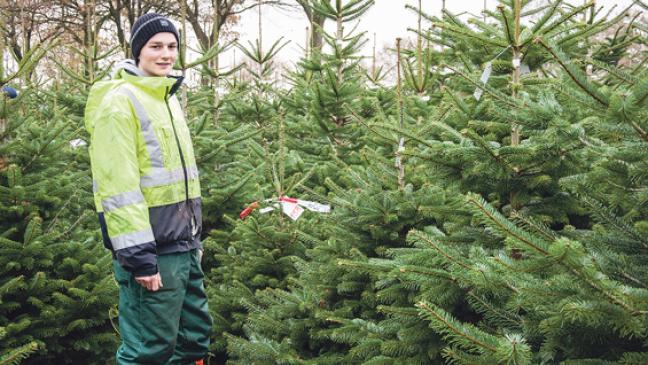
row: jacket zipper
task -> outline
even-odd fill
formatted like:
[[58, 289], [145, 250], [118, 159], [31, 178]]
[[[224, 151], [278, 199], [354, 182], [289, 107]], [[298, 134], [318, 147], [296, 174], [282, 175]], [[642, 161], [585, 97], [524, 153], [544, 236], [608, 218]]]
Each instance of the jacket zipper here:
[[178, 150], [183, 171], [184, 178], [185, 192], [185, 202], [186, 206], [191, 213], [189, 218], [190, 222], [190, 229], [189, 234], [188, 241], [191, 241], [194, 229], [194, 214], [193, 209], [189, 203], [188, 184], [188, 172], [186, 166], [186, 164], [177, 133], [175, 126], [173, 115], [170, 108], [168, 100], [170, 88], [166, 87], [165, 102], [166, 106], [170, 119], [176, 143]]

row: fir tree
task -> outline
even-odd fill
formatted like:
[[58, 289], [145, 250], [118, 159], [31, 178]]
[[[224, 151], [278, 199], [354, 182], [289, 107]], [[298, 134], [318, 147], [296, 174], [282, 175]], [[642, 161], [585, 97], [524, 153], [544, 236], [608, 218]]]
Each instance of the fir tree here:
[[[296, 245], [295, 226], [289, 223], [279, 210], [261, 217], [256, 210], [244, 220], [233, 219], [247, 206], [255, 201], [260, 202], [290, 194], [310, 176], [299, 154], [286, 148], [285, 113], [278, 87], [268, 77], [273, 70], [272, 59], [284, 45], [279, 40], [264, 53], [258, 43], [243, 49], [250, 58], [249, 71], [252, 78], [249, 83], [232, 78], [228, 84], [228, 94], [223, 98], [216, 133], [205, 134], [207, 144], [216, 137], [221, 145], [217, 152], [205, 151], [209, 157], [201, 160], [205, 171], [206, 188], [205, 207], [213, 224], [205, 243], [206, 253], [205, 266], [213, 268], [207, 273], [209, 286], [210, 308], [215, 319], [213, 353], [216, 361], [223, 361], [227, 358], [225, 333], [229, 336], [244, 336], [243, 326], [246, 320], [249, 307], [255, 302], [254, 293], [257, 289], [286, 288], [286, 278], [294, 272], [288, 256], [302, 256], [303, 247]], [[199, 146], [201, 138], [199, 133], [197, 139]], [[297, 224], [304, 222], [304, 217]]]
[[[588, 358], [630, 363], [641, 361], [640, 335], [643, 331], [640, 278], [610, 279], [613, 272], [629, 259], [614, 252], [607, 272], [598, 267], [603, 251], [610, 252], [611, 233], [599, 245], [575, 237], [592, 232], [591, 219], [599, 219], [601, 228], [610, 225], [625, 227], [626, 236], [641, 237], [642, 214], [633, 225], [604, 212], [606, 202], [590, 201], [597, 209], [588, 209], [574, 189], [589, 187], [583, 173], [600, 158], [602, 138], [589, 140], [583, 131], [597, 114], [597, 129], [612, 114], [635, 146], [642, 139], [641, 110], [636, 100], [609, 108], [606, 87], [587, 80], [570, 59], [592, 54], [577, 41], [612, 26], [619, 18], [580, 25], [572, 19], [586, 8], [564, 9], [557, 3], [545, 9], [523, 11], [521, 2], [513, 2], [490, 15], [504, 25], [505, 33], [479, 20], [477, 30], [468, 28], [449, 13], [439, 26], [451, 56], [464, 62], [447, 65], [453, 74], [444, 78], [443, 99], [438, 108], [426, 109], [420, 98], [413, 98], [400, 123], [394, 114], [362, 120], [376, 146], [364, 149], [363, 166], [346, 168], [326, 185], [339, 208], [330, 220], [301, 238], [313, 245], [305, 260], [298, 260], [299, 275], [289, 291], [271, 290], [259, 292], [260, 304], [254, 307], [248, 323], [249, 341], [231, 340], [230, 350], [238, 357], [256, 363], [434, 363], [441, 357], [455, 363], [541, 363]], [[402, 189], [389, 157], [402, 138], [406, 147], [406, 181], [413, 185]], [[473, 76], [486, 61], [492, 61], [495, 76], [485, 85]], [[517, 19], [521, 14], [543, 12], [541, 19], [526, 31]], [[563, 82], [521, 73], [523, 60], [530, 70], [566, 76]], [[620, 180], [614, 185], [643, 195], [643, 188], [633, 180]], [[622, 171], [625, 178], [637, 177], [636, 166], [635, 160]], [[596, 344], [611, 341], [617, 349], [606, 355]], [[641, 95], [639, 85], [630, 92], [621, 88], [618, 95]], [[417, 207], [415, 219], [408, 223], [407, 207]], [[478, 102], [472, 95], [475, 86], [485, 90]], [[407, 233], [413, 248], [400, 248]], [[628, 191], [615, 190], [608, 198], [628, 195]], [[422, 199], [432, 189], [437, 201]], [[566, 320], [573, 324], [573, 329], [559, 325]], [[421, 94], [415, 83], [409, 82], [414, 93]], [[584, 334], [594, 331], [600, 335], [588, 338]], [[598, 248], [590, 252], [583, 242]], [[600, 322], [615, 310], [613, 318]], [[492, 52], [471, 51], [486, 48]], [[623, 139], [617, 132], [615, 142]]]
[[[636, 71], [636, 85], [615, 81], [610, 93], [610, 77], [627, 73], [596, 60], [589, 61], [601, 67], [589, 78], [575, 57], [583, 57], [588, 51], [576, 48], [569, 55], [564, 51], [585, 37], [615, 24], [620, 18], [592, 22], [590, 27], [567, 22], [561, 33], [537, 31], [545, 35], [535, 38], [533, 49], [526, 50], [542, 61], [542, 71], [558, 74], [562, 81], [522, 79], [514, 74], [511, 97], [501, 91], [496, 79], [490, 87], [471, 80], [489, 96], [474, 107], [461, 94], [461, 82], [448, 83], [448, 98], [456, 105], [444, 127], [456, 143], [441, 145], [419, 138], [418, 142], [432, 150], [417, 154], [444, 171], [444, 180], [459, 183], [453, 211], [439, 224], [409, 233], [408, 237], [415, 249], [393, 249], [395, 263], [403, 274], [399, 280], [421, 288], [417, 305], [419, 316], [448, 341], [442, 355], [450, 362], [459, 364], [542, 363], [644, 363], [646, 352], [640, 339], [645, 330], [643, 270], [631, 263], [644, 261], [642, 250], [644, 213], [634, 193], [643, 192], [642, 184], [631, 178], [641, 165], [635, 147], [645, 144], [640, 104], [642, 70]], [[444, 24], [442, 29], [454, 32], [459, 43], [465, 38], [486, 40], [466, 29]], [[551, 25], [572, 14], [569, 10], [555, 20], [546, 14], [541, 19]], [[452, 67], [461, 78], [473, 80], [465, 71]], [[419, 266], [417, 276], [407, 273], [413, 265]], [[508, 14], [519, 13], [516, 3]], [[628, 204], [615, 205], [630, 196]], [[515, 143], [516, 130], [521, 143]]]
[[114, 302], [116, 286], [110, 273], [110, 256], [101, 246], [89, 189], [82, 188], [91, 185], [87, 155], [83, 145], [76, 144], [83, 138], [80, 114], [75, 113], [77, 104], [83, 104], [82, 96], [73, 102], [53, 99], [49, 93], [31, 93], [24, 96], [15, 107], [10, 108], [7, 129], [3, 132], [0, 154], [6, 158], [0, 179], [0, 214], [1, 218], [0, 259], [1, 275], [0, 325], [4, 332], [0, 353], [16, 350], [8, 356], [7, 361], [14, 361], [28, 350], [34, 352], [25, 363], [53, 362], [63, 364], [79, 362], [102, 363], [113, 354], [118, 339], [109, 318]]
[[[13, 349], [9, 350], [4, 353], [0, 354], [0, 365], [16, 365], [29, 356], [38, 349], [38, 343], [32, 340], [32, 342], [25, 344]], [[2, 339], [7, 335], [3, 326], [0, 330], [0, 339]]]
[[[369, 263], [382, 262], [388, 249], [405, 246], [405, 235], [411, 228], [432, 223], [438, 207], [443, 204], [442, 189], [435, 189], [422, 179], [418, 179], [414, 186], [408, 178], [406, 186], [401, 186], [398, 169], [394, 167], [394, 155], [399, 145], [399, 105], [393, 91], [375, 90], [357, 102], [345, 104], [345, 111], [357, 130], [366, 132], [346, 137], [351, 146], [370, 145], [354, 154], [350, 148], [347, 153], [330, 153], [333, 163], [318, 163], [321, 172], [330, 172], [323, 185], [302, 189], [321, 200], [329, 200], [335, 209], [332, 215], [299, 232], [298, 239], [309, 247], [302, 258], [294, 258], [299, 274], [289, 280], [289, 290], [268, 289], [257, 292], [257, 302], [251, 309], [246, 327], [248, 339], [230, 338], [230, 352], [237, 360], [231, 363], [298, 363], [302, 364], [377, 363], [427, 363], [436, 355], [425, 353], [426, 349], [438, 347], [438, 338], [426, 325], [414, 320], [411, 328], [401, 329], [393, 323], [389, 326], [385, 315], [377, 309], [383, 303], [411, 305], [409, 312], [415, 314], [413, 303], [408, 297], [409, 288], [390, 286], [394, 279], [379, 282], [378, 273], [390, 272], [392, 266]], [[405, 104], [413, 107], [403, 117], [408, 125], [415, 126], [419, 115], [429, 112], [429, 107], [418, 96]], [[327, 110], [325, 105], [306, 104], [298, 110], [307, 112], [313, 107], [312, 116]], [[304, 96], [296, 90], [288, 103], [292, 108]], [[304, 131], [304, 123], [296, 119], [295, 131]], [[402, 347], [402, 337], [412, 340], [408, 347]], [[337, 130], [326, 130], [324, 136], [336, 136]], [[302, 141], [303, 134], [290, 136]], [[383, 326], [376, 324], [384, 320]]]
[[[286, 142], [289, 148], [304, 152], [305, 158], [315, 163], [328, 160], [331, 153], [345, 160], [352, 158], [359, 147], [359, 138], [363, 131], [351, 116], [350, 110], [358, 112], [363, 110], [364, 93], [366, 89], [363, 77], [364, 73], [360, 66], [361, 57], [357, 54], [366, 41], [364, 34], [345, 29], [345, 25], [350, 23], [363, 15], [373, 4], [373, 0], [334, 1], [318, 0], [311, 4], [312, 12], [335, 22], [336, 30], [334, 34], [330, 34], [321, 29], [316, 30], [322, 34], [325, 44], [324, 51], [316, 50], [300, 61], [297, 70], [289, 74], [293, 87], [284, 99], [287, 112], [286, 120], [287, 132], [292, 138]], [[318, 181], [320, 186], [324, 181]]]

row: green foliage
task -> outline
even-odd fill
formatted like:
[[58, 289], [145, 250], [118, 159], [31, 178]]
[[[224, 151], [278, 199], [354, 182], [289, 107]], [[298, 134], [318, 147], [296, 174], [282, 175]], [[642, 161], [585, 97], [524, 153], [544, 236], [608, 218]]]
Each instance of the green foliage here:
[[[216, 45], [194, 64], [181, 60], [182, 67], [203, 66], [204, 74], [221, 79], [226, 91], [222, 97], [206, 86], [188, 92], [188, 119], [200, 167], [203, 202], [206, 285], [213, 319], [212, 363], [245, 364], [643, 364], [647, 362], [648, 237], [647, 80], [644, 39], [636, 34], [647, 29], [641, 16], [600, 17], [591, 3], [573, 6], [559, 0], [534, 8], [529, 1], [503, 1], [483, 18], [466, 19], [446, 11], [441, 18], [420, 14], [434, 26], [416, 33], [422, 38], [415, 49], [401, 49], [401, 87], [386, 87], [380, 70], [370, 75], [360, 62], [365, 35], [343, 30], [342, 24], [356, 21], [371, 8], [373, 0], [310, 1], [311, 11], [338, 23], [334, 35], [319, 29], [327, 46], [306, 56], [288, 73], [289, 89], [270, 80], [276, 54], [286, 45], [281, 39], [264, 51], [258, 43], [239, 47], [249, 59], [250, 81], [244, 81], [202, 64], [232, 44]], [[79, 79], [69, 87], [24, 94], [2, 109], [11, 115], [0, 138], [0, 289], [0, 363], [106, 363], [118, 343], [108, 317], [115, 308], [115, 285], [110, 274], [110, 257], [101, 247], [91, 203], [89, 168], [84, 147], [70, 148], [69, 141], [78, 137], [85, 96], [69, 90], [81, 89]], [[263, 215], [256, 209], [245, 219], [234, 218], [253, 202], [269, 208], [280, 195], [332, 204], [331, 214], [305, 213], [294, 222], [277, 209]], [[489, 80], [481, 78], [487, 65], [492, 68]], [[480, 98], [472, 96], [476, 89], [484, 90]]]
[[14, 364], [19, 362], [36, 363], [51, 361], [62, 364], [79, 362], [100, 363], [112, 355], [117, 339], [108, 318], [108, 310], [115, 305], [116, 286], [110, 273], [111, 256], [101, 247], [90, 191], [82, 186], [91, 186], [87, 154], [83, 146], [73, 148], [70, 140], [86, 137], [80, 133], [81, 115], [68, 112], [75, 109], [73, 104], [55, 102], [48, 94], [31, 94], [22, 99], [12, 112], [9, 124], [0, 147], [0, 155], [7, 164], [0, 175], [0, 233], [0, 325], [6, 333], [0, 344], [0, 362]]
[[39, 62], [46, 54], [48, 49], [57, 46], [58, 40], [41, 42], [32, 46], [21, 58], [16, 56], [13, 49], [11, 47], [10, 49], [14, 57], [18, 62], [17, 66], [13, 72], [9, 74], [3, 74], [7, 70], [3, 67], [0, 68], [4, 72], [0, 72], [0, 87], [14, 80], [29, 74], [35, 69]]
[[[29, 357], [30, 355], [38, 349], [38, 343], [34, 341], [23, 345], [16, 348], [10, 350], [5, 353], [0, 354], [0, 365], [18, 365], [22, 361]], [[4, 327], [0, 327], [0, 339], [4, 339], [7, 334]]]
[[323, 16], [333, 20], [341, 19], [342, 22], [349, 22], [357, 19], [360, 17], [373, 6], [375, 0], [317, 0], [312, 5], [312, 9]]
[[[333, 52], [305, 59], [291, 76], [294, 86], [284, 99], [287, 148], [297, 150], [305, 166], [312, 166], [313, 176], [299, 190], [332, 204], [335, 210], [329, 217], [299, 224], [293, 244], [301, 249], [288, 254], [282, 283], [251, 279], [231, 287], [228, 298], [238, 296], [248, 315], [232, 319], [243, 336], [227, 337], [231, 363], [305, 363], [422, 364], [444, 362], [456, 364], [524, 364], [569, 361], [632, 361], [643, 349], [639, 339], [645, 331], [642, 259], [645, 213], [638, 203], [646, 200], [642, 157], [644, 85], [636, 74], [614, 66], [633, 42], [619, 33], [610, 41], [612, 53], [595, 42], [578, 42], [614, 25], [620, 18], [579, 24], [576, 18], [592, 4], [569, 8], [559, 1], [533, 10], [523, 3], [522, 15], [540, 17], [515, 35], [515, 3], [504, 4], [485, 21], [470, 20], [468, 24], [447, 12], [442, 20], [426, 16], [437, 25], [422, 37], [451, 47], [441, 50], [403, 50], [403, 117], [401, 123], [392, 90], [362, 90], [353, 55], [359, 36], [324, 36]], [[257, 255], [259, 237], [251, 236], [236, 243], [227, 255]], [[532, 73], [522, 76], [519, 84], [511, 85], [513, 51], [519, 52]], [[596, 80], [580, 69], [588, 47], [595, 48]], [[318, 11], [332, 19], [340, 19], [341, 2], [326, 2]], [[493, 74], [484, 86], [478, 75], [486, 61], [493, 63]], [[404, 157], [404, 186], [398, 186], [397, 152]], [[258, 232], [274, 232], [265, 219], [250, 221]], [[521, 143], [512, 146], [511, 128], [521, 126]], [[471, 95], [476, 87], [484, 88], [484, 97], [477, 102]], [[537, 75], [547, 70], [559, 76], [557, 80]], [[254, 259], [261, 269], [271, 254]], [[435, 67], [445, 67], [450, 73], [434, 74]], [[597, 344], [609, 343], [605, 354]], [[405, 150], [397, 150], [402, 137]]]

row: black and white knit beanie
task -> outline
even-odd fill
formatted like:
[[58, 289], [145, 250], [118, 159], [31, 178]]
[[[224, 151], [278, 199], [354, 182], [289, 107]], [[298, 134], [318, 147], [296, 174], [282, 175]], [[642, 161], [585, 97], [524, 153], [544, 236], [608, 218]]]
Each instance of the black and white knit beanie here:
[[151, 37], [152, 38], [156, 33], [167, 32], [173, 33], [179, 45], [179, 36], [177, 30], [171, 21], [166, 17], [156, 13], [147, 13], [139, 18], [134, 24], [131, 30], [131, 38], [130, 42], [133, 58], [138, 62], [139, 57], [141, 50]]

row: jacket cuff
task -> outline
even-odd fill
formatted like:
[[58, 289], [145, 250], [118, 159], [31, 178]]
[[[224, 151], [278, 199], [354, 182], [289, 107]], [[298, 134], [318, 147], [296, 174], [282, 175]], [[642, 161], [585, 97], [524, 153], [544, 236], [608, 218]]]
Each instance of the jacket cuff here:
[[158, 271], [157, 263], [156, 242], [148, 242], [146, 243], [114, 251], [119, 263], [125, 270], [130, 272], [137, 277], [155, 275]]

